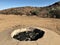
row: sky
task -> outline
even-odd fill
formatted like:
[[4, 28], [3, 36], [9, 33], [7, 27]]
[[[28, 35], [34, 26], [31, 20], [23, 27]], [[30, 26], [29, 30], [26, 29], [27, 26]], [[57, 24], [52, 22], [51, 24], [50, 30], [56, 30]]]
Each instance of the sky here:
[[50, 5], [56, 2], [60, 1], [60, 0], [0, 0], [0, 10], [7, 9], [7, 8], [20, 7], [29, 6], [38, 7], [42, 7]]

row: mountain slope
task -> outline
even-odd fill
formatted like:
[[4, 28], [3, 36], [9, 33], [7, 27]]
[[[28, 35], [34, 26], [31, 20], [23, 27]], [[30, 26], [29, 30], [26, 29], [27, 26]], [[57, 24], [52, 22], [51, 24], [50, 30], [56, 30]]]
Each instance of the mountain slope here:
[[[21, 15], [34, 16], [32, 15], [37, 16], [47, 18], [47, 17], [50, 18], [60, 18], [60, 12], [59, 14], [60, 10], [60, 1], [58, 2], [57, 2], [49, 6], [43, 7], [30, 7], [32, 6], [20, 7], [13, 8], [2, 10], [1, 9], [0, 14], [10, 14]], [[55, 15], [55, 13], [56, 13], [56, 14]]]

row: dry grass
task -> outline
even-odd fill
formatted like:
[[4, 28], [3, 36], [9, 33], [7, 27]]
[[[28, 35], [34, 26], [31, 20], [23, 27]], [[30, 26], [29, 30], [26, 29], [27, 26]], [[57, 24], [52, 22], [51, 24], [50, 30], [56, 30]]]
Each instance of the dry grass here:
[[12, 15], [4, 15], [0, 14], [0, 31], [2, 31], [8, 28], [11, 28], [15, 26], [20, 25], [32, 26], [36, 26], [46, 28], [54, 31], [58, 33], [59, 35], [60, 33], [60, 19], [56, 19], [48, 18], [41, 18], [33, 16], [34, 17], [28, 16], [30, 17], [26, 16], [22, 16]]

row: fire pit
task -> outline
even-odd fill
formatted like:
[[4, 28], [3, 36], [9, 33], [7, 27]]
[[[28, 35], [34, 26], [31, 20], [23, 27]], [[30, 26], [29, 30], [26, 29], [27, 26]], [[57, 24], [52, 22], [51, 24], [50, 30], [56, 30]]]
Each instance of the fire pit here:
[[40, 38], [42, 38], [45, 32], [41, 30], [36, 28], [29, 27], [27, 28], [18, 29], [14, 30], [11, 34], [11, 38], [12, 36], [13, 38], [18, 40], [21, 41], [35, 41], [39, 39]]

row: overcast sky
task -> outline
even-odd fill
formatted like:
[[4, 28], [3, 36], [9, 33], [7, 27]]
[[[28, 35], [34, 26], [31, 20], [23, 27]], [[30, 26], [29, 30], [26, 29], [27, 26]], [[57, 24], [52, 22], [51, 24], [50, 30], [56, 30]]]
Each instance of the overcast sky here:
[[58, 1], [60, 1], [60, 0], [0, 0], [0, 10], [9, 8], [16, 7], [29, 6], [34, 6], [41, 7], [50, 5]]

